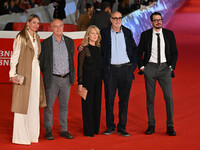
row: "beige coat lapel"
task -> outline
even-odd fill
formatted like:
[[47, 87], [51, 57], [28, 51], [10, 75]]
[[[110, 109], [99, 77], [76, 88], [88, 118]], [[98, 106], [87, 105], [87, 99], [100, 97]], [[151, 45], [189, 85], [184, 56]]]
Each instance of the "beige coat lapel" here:
[[40, 41], [40, 37], [37, 33], [36, 35], [36, 38], [38, 46], [38, 55], [37, 57], [38, 59], [41, 52], [41, 46]]
[[34, 51], [34, 49], [30, 38], [27, 32], [26, 33], [26, 46], [30, 49]]

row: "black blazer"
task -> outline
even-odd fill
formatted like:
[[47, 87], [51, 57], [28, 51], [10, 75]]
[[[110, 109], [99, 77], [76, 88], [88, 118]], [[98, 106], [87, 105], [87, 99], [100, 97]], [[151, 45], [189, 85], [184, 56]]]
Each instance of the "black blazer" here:
[[[152, 43], [152, 34], [153, 30], [152, 28], [146, 31], [142, 32], [140, 39], [140, 41], [138, 47], [138, 64], [139, 70], [142, 66], [146, 66], [146, 65], [149, 61], [151, 55]], [[178, 54], [175, 37], [173, 32], [169, 30], [163, 28], [162, 30], [164, 38], [165, 44], [165, 54], [166, 56], [167, 64], [172, 67], [173, 71], [174, 70], [176, 65]]]
[[[53, 74], [53, 45], [52, 36], [51, 36], [41, 42], [41, 52], [39, 57], [40, 65], [41, 70], [43, 74], [43, 77], [45, 88], [49, 88], [51, 86]], [[66, 36], [63, 35], [67, 47], [69, 58], [69, 65], [70, 75], [69, 73], [70, 83], [73, 84], [74, 84], [75, 78], [74, 59], [74, 41], [70, 38]]]
[[[101, 41], [101, 47], [103, 58], [103, 76], [104, 80], [108, 79], [110, 69], [111, 59], [111, 26], [104, 28], [101, 31], [102, 40]], [[132, 64], [132, 69], [134, 73], [135, 68], [136, 70], [137, 64], [137, 47], [133, 38], [132, 31], [127, 28], [123, 26], [122, 27], [122, 32], [123, 30], [126, 45], [126, 49], [127, 53], [129, 59]], [[133, 74], [133, 78], [134, 78], [134, 74]]]

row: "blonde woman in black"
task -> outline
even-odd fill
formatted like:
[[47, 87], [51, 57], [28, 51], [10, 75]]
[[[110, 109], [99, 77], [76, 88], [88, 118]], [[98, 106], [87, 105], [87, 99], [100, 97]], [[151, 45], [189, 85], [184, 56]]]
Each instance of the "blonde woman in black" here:
[[82, 105], [83, 123], [84, 135], [86, 136], [93, 137], [94, 135], [99, 133], [100, 118], [101, 110], [101, 106], [102, 84], [102, 77], [101, 73], [102, 65], [102, 58], [100, 46], [101, 37], [99, 29], [96, 26], [92, 25], [93, 26], [89, 26], [85, 34], [85, 36], [82, 42], [81, 46], [83, 46], [83, 50], [79, 53], [78, 58], [78, 90], [81, 91], [84, 86], [88, 91], [87, 95], [86, 100], [82, 99]]

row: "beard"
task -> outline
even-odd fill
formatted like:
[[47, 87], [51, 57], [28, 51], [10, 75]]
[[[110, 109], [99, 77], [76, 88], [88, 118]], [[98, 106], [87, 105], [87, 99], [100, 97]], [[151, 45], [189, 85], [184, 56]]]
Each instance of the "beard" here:
[[161, 29], [163, 27], [161, 26], [157, 27], [154, 28], [158, 29]]
[[156, 30], [157, 29], [161, 29], [162, 28], [162, 24], [158, 23], [160, 24], [155, 25]]

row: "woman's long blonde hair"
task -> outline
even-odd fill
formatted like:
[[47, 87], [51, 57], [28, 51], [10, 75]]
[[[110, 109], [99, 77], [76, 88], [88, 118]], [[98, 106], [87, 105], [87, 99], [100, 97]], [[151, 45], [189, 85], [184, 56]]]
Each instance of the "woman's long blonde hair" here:
[[81, 43], [82, 46], [87, 46], [89, 43], [89, 34], [91, 30], [91, 29], [95, 29], [98, 35], [98, 39], [95, 43], [96, 46], [99, 47], [102, 45], [100, 43], [101, 39], [100, 30], [94, 25], [90, 25], [92, 26], [89, 26], [85, 34], [83, 41]]
[[26, 34], [28, 26], [27, 27], [27, 22], [31, 22], [33, 20], [31, 19], [37, 18], [40, 22], [40, 20], [39, 16], [35, 15], [36, 14], [31, 14], [27, 19], [27, 20], [23, 29], [18, 33], [16, 37], [18, 37], [20, 34], [21, 39], [23, 43], [26, 43]]

